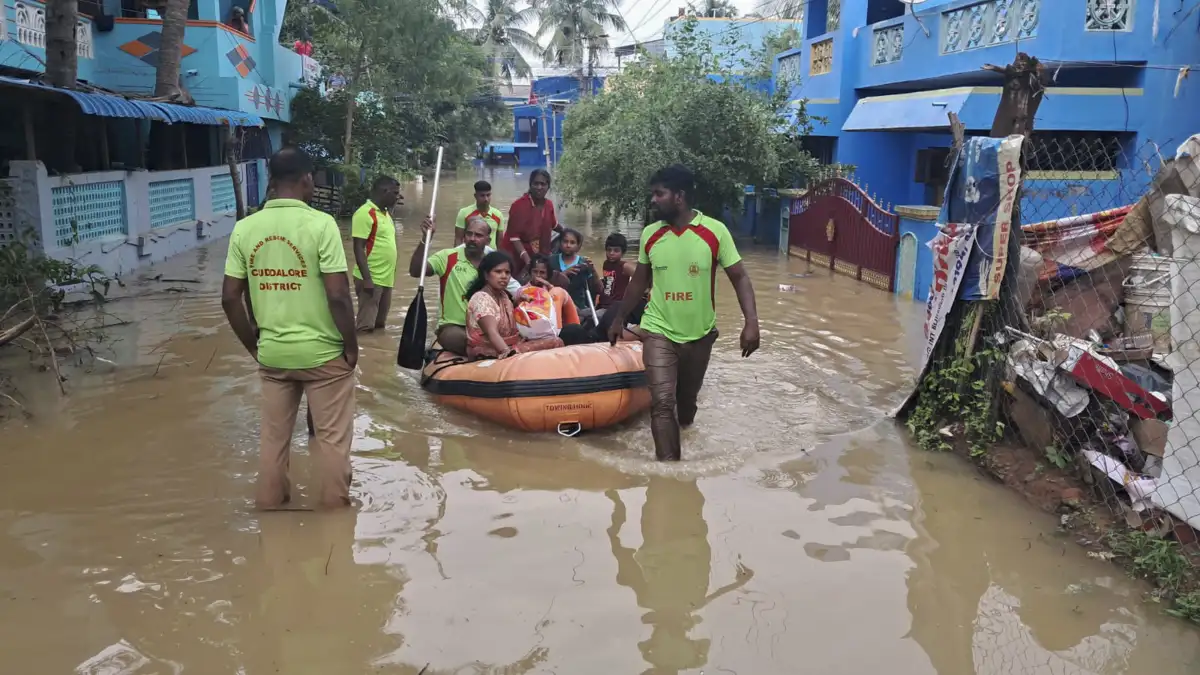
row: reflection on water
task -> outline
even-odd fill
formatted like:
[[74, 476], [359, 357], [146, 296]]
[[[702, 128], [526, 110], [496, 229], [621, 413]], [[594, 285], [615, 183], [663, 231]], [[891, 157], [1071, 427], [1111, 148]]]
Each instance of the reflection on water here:
[[[1140, 602], [1144, 588], [1055, 535], [1055, 523], [952, 458], [912, 452], [903, 434], [882, 418], [912, 378], [921, 309], [844, 278], [833, 278], [765, 251], [744, 251], [757, 290], [765, 347], [748, 361], [735, 354], [740, 315], [729, 287], [719, 289], [719, 340], [695, 427], [684, 432], [684, 463], [655, 464], [646, 419], [574, 440], [514, 433], [432, 405], [411, 373], [396, 371], [393, 354], [412, 286], [402, 279], [387, 334], [363, 337], [353, 469], [360, 511], [255, 513], [251, 508], [257, 421], [257, 378], [223, 321], [218, 299], [224, 242], [216, 242], [153, 271], [202, 281], [179, 293], [152, 282], [126, 284], [139, 297], [113, 302], [108, 311], [133, 322], [106, 355], [115, 363], [71, 374], [72, 396], [63, 401], [38, 378], [21, 382], [37, 418], [8, 422], [0, 433], [0, 654], [4, 672], [155, 673], [740, 673], [1169, 675], [1200, 672], [1200, 644], [1193, 629]], [[446, 179], [437, 212], [448, 215], [469, 202], [473, 180], [489, 178], [502, 208], [518, 196], [527, 176], [491, 170]], [[428, 187], [410, 186], [400, 222], [401, 261], [414, 247]], [[596, 252], [610, 225], [569, 209], [563, 215]], [[297, 427], [294, 471], [301, 509], [308, 503], [306, 435]], [[447, 216], [435, 243], [452, 241]]]
[[698, 614], [714, 599], [745, 586], [754, 572], [738, 564], [738, 579], [709, 594], [708, 590], [711, 567], [711, 549], [708, 542], [708, 527], [703, 515], [704, 497], [697, 482], [655, 477], [646, 486], [641, 519], [642, 545], [636, 550], [622, 545], [619, 535], [627, 517], [625, 505], [616, 491], [605, 492], [613, 504], [612, 525], [607, 529], [613, 555], [617, 562], [617, 583], [633, 591], [639, 607], [647, 611], [641, 619], [652, 627], [650, 638], [637, 644], [645, 661], [652, 665], [651, 672], [675, 673], [692, 668], [702, 668], [708, 661], [710, 639], [689, 639], [690, 630], [700, 621]]

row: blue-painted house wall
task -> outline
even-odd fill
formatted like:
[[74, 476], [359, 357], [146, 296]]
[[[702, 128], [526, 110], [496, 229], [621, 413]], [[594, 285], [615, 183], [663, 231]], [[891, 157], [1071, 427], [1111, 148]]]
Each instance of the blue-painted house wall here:
[[[546, 166], [548, 156], [552, 155], [551, 161], [556, 165], [561, 157], [563, 146], [563, 136], [562, 132], [565, 110], [581, 99], [581, 85], [584, 89], [582, 95], [588, 94], [586, 80], [569, 76], [553, 76], [535, 79], [531, 85], [531, 95], [538, 103], [513, 106], [513, 141], [520, 143], [532, 142], [537, 144], [536, 148], [517, 147], [517, 155], [521, 166]], [[604, 77], [594, 77], [590, 88], [597, 93], [603, 88]], [[566, 108], [561, 112], [553, 112], [549, 101], [567, 101]], [[536, 128], [536, 138], [529, 138], [522, 135], [522, 130], [530, 128]], [[547, 152], [547, 147], [553, 151]]]
[[912, 288], [901, 288], [901, 280], [909, 278], [901, 272], [905, 262], [901, 256], [901, 247], [897, 246], [896, 277], [897, 281], [895, 292], [898, 296], [911, 293], [911, 299], [920, 302], [927, 302], [933, 276], [933, 252], [929, 244], [938, 231], [936, 223], [928, 220], [911, 217], [902, 214], [899, 221], [900, 242], [911, 235], [915, 240], [917, 253], [911, 277], [913, 281]]
[[[266, 120], [277, 145], [280, 125], [290, 120], [290, 102], [303, 83], [303, 58], [278, 42], [287, 0], [193, 0], [184, 38], [185, 53], [181, 63], [181, 80], [198, 105], [251, 112]], [[161, 20], [122, 15], [120, 0], [102, 0], [106, 14], [115, 17], [112, 31], [100, 32], [90, 16], [80, 15], [91, 43], [90, 54], [80, 53], [77, 79], [97, 86], [120, 92], [146, 94], [153, 92], [157, 53], [141, 53], [135, 42], [154, 42], [161, 32]], [[0, 66], [36, 73], [44, 72], [45, 51], [27, 30], [18, 31], [18, 14], [30, 17], [45, 6], [35, 0], [0, 0]], [[242, 34], [224, 25], [232, 5], [255, 8], [247, 13], [251, 34]], [[230, 57], [240, 45], [250, 58], [240, 72]]]
[[[837, 21], [831, 21], [826, 0], [809, 1], [802, 47], [776, 57], [776, 85], [782, 63], [798, 69], [800, 83], [790, 91], [794, 99], [806, 98], [808, 115], [828, 118], [817, 125], [813, 135], [835, 137], [834, 161], [855, 165], [857, 180], [884, 202], [895, 204], [934, 204], [935, 191], [915, 181], [918, 150], [949, 147], [951, 143], [946, 112], [955, 109], [970, 133], [987, 134], [1000, 98], [1001, 76], [981, 70], [985, 64], [1007, 65], [1018, 49], [1040, 59], [1053, 79], [1038, 112], [1034, 128], [1040, 132], [1101, 132], [1118, 138], [1124, 150], [1114, 171], [1098, 173], [1062, 170], [1028, 175], [1022, 209], [1026, 222], [1120, 206], [1135, 201], [1148, 179], [1143, 161], [1154, 154], [1152, 142], [1170, 156], [1178, 144], [1200, 129], [1200, 81], [1185, 79], [1175, 95], [1179, 64], [1198, 63], [1200, 44], [1189, 0], [1184, 3], [1131, 0], [1130, 20], [1123, 30], [1087, 30], [1085, 0], [926, 0], [900, 16], [867, 24], [868, 18], [901, 6], [893, 0], [842, 0]], [[813, 45], [832, 41], [832, 60], [826, 72], [812, 72]], [[997, 43], [991, 41], [997, 8], [1008, 7], [1008, 30]], [[970, 48], [972, 12], [981, 13], [984, 42]], [[956, 49], [951, 24], [959, 11], [963, 12]]]

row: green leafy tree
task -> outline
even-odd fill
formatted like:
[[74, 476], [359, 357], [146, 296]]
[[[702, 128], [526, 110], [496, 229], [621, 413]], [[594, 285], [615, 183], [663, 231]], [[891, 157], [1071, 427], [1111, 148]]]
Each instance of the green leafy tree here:
[[327, 69], [340, 75], [346, 93], [342, 149], [341, 155], [347, 163], [354, 161], [354, 128], [362, 93], [370, 92], [383, 97], [399, 92], [438, 99], [451, 98], [464, 99], [479, 87], [483, 63], [481, 55], [459, 36], [454, 22], [441, 13], [441, 6], [434, 0], [341, 0], [336, 21], [324, 22], [319, 33], [314, 30], [314, 43], [321, 45], [320, 55]]
[[525, 58], [524, 53], [539, 54], [542, 49], [534, 35], [524, 28], [536, 19], [535, 12], [531, 7], [518, 7], [516, 0], [487, 0], [486, 5], [480, 15], [479, 26], [462, 30], [465, 36], [480, 47], [489, 60], [492, 68], [493, 81], [511, 83], [513, 77], [529, 77], [532, 71]]
[[[507, 111], [498, 105], [485, 53], [462, 33], [433, 0], [342, 0], [337, 16], [305, 6], [285, 19], [285, 36], [311, 35], [315, 55], [332, 79], [344, 85], [323, 98], [314, 92], [304, 92], [293, 101], [289, 141], [299, 143], [324, 164], [356, 170], [399, 172], [420, 169], [440, 136], [450, 137], [453, 149], [448, 148], [447, 159], [450, 165], [480, 139], [472, 136], [499, 125]], [[483, 121], [463, 128], [464, 120]], [[388, 17], [405, 17], [401, 22]]]
[[[714, 215], [739, 202], [745, 184], [789, 186], [798, 184], [818, 172], [818, 163], [801, 148], [801, 138], [812, 131], [804, 100], [789, 103], [787, 89], [773, 91], [759, 73], [768, 72], [768, 48], [751, 50], [730, 34], [718, 45], [695, 30], [695, 18], [684, 22], [673, 36], [677, 56], [670, 58], [646, 57], [609, 80], [601, 94], [572, 108], [565, 119], [563, 159], [558, 170], [559, 184], [571, 200], [598, 205], [605, 213], [636, 218], [643, 216], [647, 203], [647, 179], [658, 168], [679, 161], [696, 172], [698, 183], [698, 207]], [[750, 56], [730, 58], [739, 52]]]
[[546, 40], [542, 53], [545, 63], [561, 66], [582, 66], [587, 62], [590, 50], [600, 50], [608, 47], [607, 31], [628, 31], [628, 26], [619, 11], [620, 0], [533, 0], [533, 6], [540, 21], [536, 37], [539, 41]]

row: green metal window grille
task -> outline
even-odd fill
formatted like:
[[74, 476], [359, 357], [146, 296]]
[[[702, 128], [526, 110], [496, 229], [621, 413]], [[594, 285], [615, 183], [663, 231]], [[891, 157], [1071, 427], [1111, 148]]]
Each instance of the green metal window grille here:
[[195, 220], [195, 203], [193, 178], [153, 182], [149, 186], [150, 220], [152, 228], [159, 228]]
[[128, 231], [124, 184], [122, 180], [84, 184], [66, 185], [52, 188], [51, 195], [56, 244], [61, 247], [67, 247], [79, 242], [85, 242], [113, 236], [126, 235]]

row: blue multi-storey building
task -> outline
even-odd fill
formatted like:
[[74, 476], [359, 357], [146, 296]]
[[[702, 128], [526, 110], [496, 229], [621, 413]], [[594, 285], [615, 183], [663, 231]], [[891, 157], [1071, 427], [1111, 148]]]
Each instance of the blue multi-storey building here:
[[583, 96], [600, 92], [604, 83], [604, 77], [592, 77], [589, 85], [588, 79], [572, 76], [552, 76], [535, 79], [531, 84], [529, 103], [512, 107], [514, 122], [512, 143], [494, 143], [489, 146], [499, 154], [514, 155], [521, 166], [545, 166], [549, 163], [557, 164], [563, 152], [563, 124], [567, 110]]
[[1150, 179], [1142, 160], [1157, 147], [1165, 155], [1200, 128], [1200, 82], [1188, 79], [1187, 65], [1200, 61], [1193, 1], [1137, 0], [927, 0], [912, 5], [895, 0], [811, 0], [806, 4], [801, 47], [776, 56], [775, 83], [798, 76], [792, 98], [807, 100], [808, 115], [821, 118], [806, 144], [821, 160], [855, 165], [857, 181], [887, 203], [910, 205], [939, 205], [946, 180], [946, 160], [951, 144], [948, 113], [956, 113], [970, 134], [988, 134], [1001, 96], [1002, 76], [982, 69], [986, 64], [1009, 65], [1019, 50], [1039, 59], [1046, 69], [1048, 85], [1036, 118], [1032, 152], [1028, 152], [1023, 208], [1042, 220], [1123, 205]]
[[[259, 204], [266, 192], [265, 158], [282, 144], [282, 130], [291, 117], [291, 101], [302, 86], [319, 86], [320, 68], [312, 59], [278, 43], [287, 0], [190, 0], [179, 80], [196, 105], [151, 100], [161, 46], [162, 20], [136, 0], [80, 0], [76, 31], [77, 85], [73, 90], [52, 88], [41, 81], [46, 59], [46, 7], [37, 0], [0, 0], [0, 118], [9, 123], [0, 125], [0, 246], [31, 232], [47, 255], [82, 260], [118, 274], [189, 248], [206, 239], [226, 235], [232, 229], [238, 196], [248, 206]], [[230, 143], [240, 161], [235, 177], [225, 161]]]

